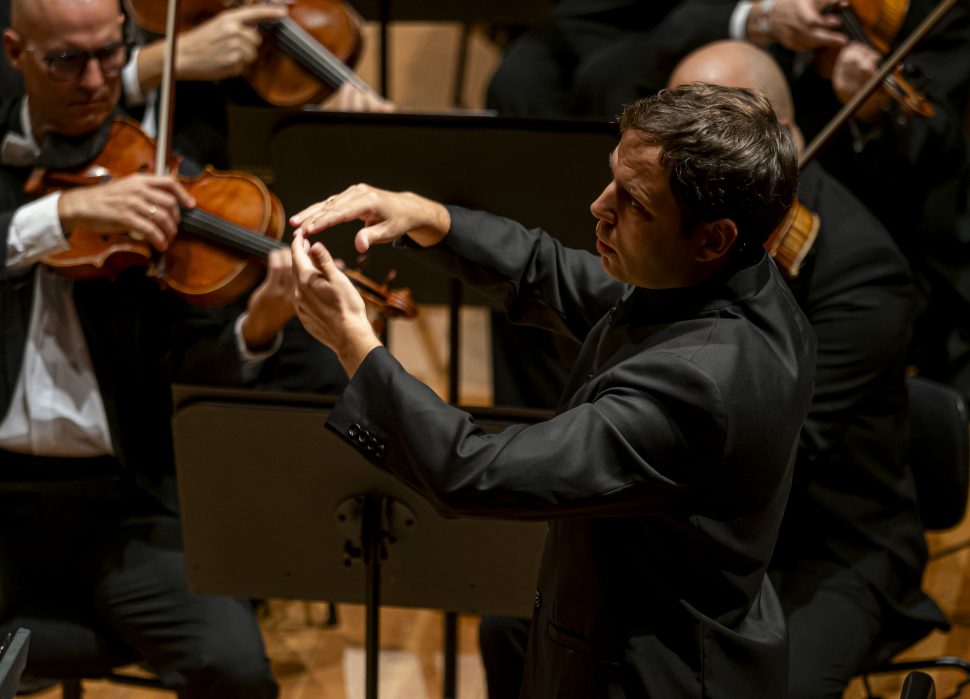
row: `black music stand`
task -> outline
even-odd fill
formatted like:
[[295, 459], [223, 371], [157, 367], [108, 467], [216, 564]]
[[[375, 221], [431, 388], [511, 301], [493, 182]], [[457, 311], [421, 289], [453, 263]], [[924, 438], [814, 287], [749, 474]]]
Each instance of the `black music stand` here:
[[[441, 609], [448, 611], [511, 616], [529, 616], [546, 524], [440, 516], [422, 496], [372, 465], [324, 425], [333, 397], [176, 386], [173, 426], [186, 558], [192, 590], [201, 593], [249, 597], [325, 600], [366, 605], [365, 684], [368, 699], [377, 697], [380, 605]], [[539, 411], [498, 411], [479, 409], [476, 417], [490, 429], [547, 417]]]
[[17, 695], [20, 679], [26, 664], [29, 643], [30, 631], [25, 628], [20, 628], [5, 637], [0, 637], [0, 699], [13, 699]]

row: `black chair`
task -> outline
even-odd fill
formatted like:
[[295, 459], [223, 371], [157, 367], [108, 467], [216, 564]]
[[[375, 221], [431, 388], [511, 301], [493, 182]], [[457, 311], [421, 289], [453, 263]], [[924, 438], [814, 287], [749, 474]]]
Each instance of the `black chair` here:
[[[907, 383], [911, 413], [910, 438], [907, 459], [913, 472], [921, 518], [926, 531], [938, 531], [952, 528], [961, 522], [965, 514], [970, 484], [970, 417], [964, 397], [950, 386], [922, 378], [908, 378]], [[869, 683], [869, 675], [948, 668], [964, 673], [964, 683], [970, 683], [970, 662], [957, 656], [942, 656], [893, 662], [893, 657], [921, 639], [892, 639], [885, 640], [874, 648], [864, 666], [862, 681], [868, 697], [875, 698]], [[913, 697], [935, 697], [935, 688], [931, 694], [914, 693]], [[917, 677], [912, 682], [918, 686], [924, 683]], [[904, 688], [903, 697], [910, 697]], [[911, 672], [910, 676], [924, 673]]]
[[130, 685], [163, 690], [161, 683], [155, 678], [125, 674], [117, 669], [136, 663], [140, 660], [136, 652], [122, 640], [106, 629], [102, 629], [90, 623], [69, 619], [39, 615], [35, 617], [25, 616], [14, 618], [0, 625], [0, 639], [13, 629], [24, 628], [30, 631], [31, 645], [24, 676], [54, 681], [61, 684], [63, 699], [79, 699], [83, 696], [83, 680], [103, 680]]
[[0, 699], [13, 699], [17, 693], [20, 686], [20, 678], [25, 665], [29, 646], [30, 630], [19, 628], [15, 631], [0, 635]]

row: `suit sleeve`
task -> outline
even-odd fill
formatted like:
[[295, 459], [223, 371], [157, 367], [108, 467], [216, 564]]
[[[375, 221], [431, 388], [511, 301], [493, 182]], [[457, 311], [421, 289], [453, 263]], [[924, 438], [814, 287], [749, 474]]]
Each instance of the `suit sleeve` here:
[[486, 433], [469, 414], [445, 403], [426, 386], [408, 374], [383, 347], [371, 351], [331, 414], [327, 425], [374, 463], [391, 472], [446, 512], [524, 519], [539, 519], [592, 516], [642, 516], [687, 507], [687, 495], [706, 464], [716, 463], [724, 447], [727, 421], [721, 396], [715, 383], [688, 360], [667, 357], [640, 362], [626, 371], [615, 372], [596, 389], [594, 398], [541, 423], [512, 426], [497, 434]]
[[441, 244], [430, 248], [409, 248], [424, 262], [441, 273], [455, 277], [503, 306], [511, 322], [532, 325], [582, 341], [590, 329], [624, 292], [624, 287], [606, 274], [598, 257], [587, 252], [566, 248], [546, 232], [539, 229], [529, 229], [508, 219], [458, 207], [448, 207], [452, 220], [452, 228]]

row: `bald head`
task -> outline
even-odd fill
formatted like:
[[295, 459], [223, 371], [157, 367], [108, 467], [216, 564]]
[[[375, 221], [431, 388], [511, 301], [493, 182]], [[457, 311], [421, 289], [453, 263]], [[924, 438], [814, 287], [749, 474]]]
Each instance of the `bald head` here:
[[39, 32], [43, 32], [49, 28], [52, 22], [57, 23], [66, 19], [69, 23], [72, 18], [77, 17], [78, 12], [92, 7], [109, 8], [116, 14], [121, 14], [119, 0], [11, 0], [10, 27], [23, 36], [32, 36]]
[[694, 82], [705, 82], [731, 87], [743, 87], [759, 91], [767, 97], [778, 116], [789, 122], [794, 123], [794, 109], [789, 88], [784, 75], [772, 57], [766, 52], [750, 43], [730, 40], [709, 44], [696, 50], [683, 59], [674, 70], [668, 81], [668, 88]]
[[[90, 58], [109, 46], [114, 56], [123, 59], [123, 17], [118, 0], [11, 0], [11, 27], [3, 31], [3, 45], [9, 64], [22, 75], [26, 95], [29, 101], [29, 115], [34, 137], [40, 142], [50, 134], [77, 136], [93, 133], [110, 117], [120, 97], [121, 85], [120, 71], [114, 66], [106, 72], [104, 62]], [[57, 72], [53, 61], [63, 59], [73, 53], [88, 56], [75, 74], [68, 71], [65, 78], [64, 63]]]

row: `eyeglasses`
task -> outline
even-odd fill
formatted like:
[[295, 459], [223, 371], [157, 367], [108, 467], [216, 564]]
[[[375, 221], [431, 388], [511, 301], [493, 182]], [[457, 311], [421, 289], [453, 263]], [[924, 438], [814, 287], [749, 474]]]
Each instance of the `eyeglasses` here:
[[[79, 80], [91, 59], [97, 59], [102, 73], [105, 77], [114, 77], [119, 74], [127, 61], [128, 55], [128, 45], [124, 42], [114, 42], [98, 48], [88, 51], [73, 49], [50, 53], [40, 56], [47, 65], [48, 73], [51, 79], [58, 82], [71, 82]], [[27, 51], [36, 51], [36, 47], [27, 47]]]

